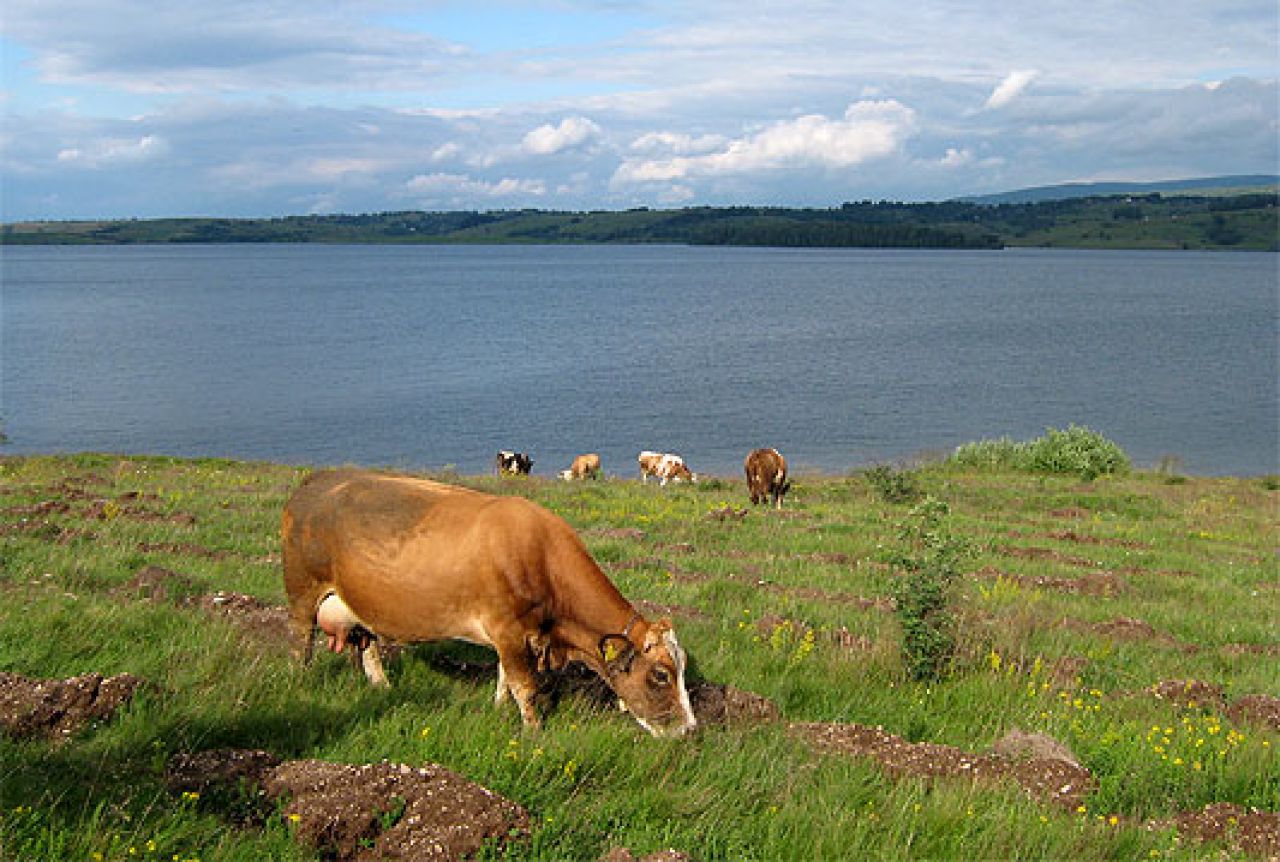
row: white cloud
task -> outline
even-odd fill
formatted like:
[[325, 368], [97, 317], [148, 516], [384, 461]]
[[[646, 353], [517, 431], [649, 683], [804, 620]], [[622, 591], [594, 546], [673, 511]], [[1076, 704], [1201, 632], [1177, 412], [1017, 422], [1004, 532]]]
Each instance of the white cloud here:
[[694, 156], [677, 156], [669, 159], [624, 161], [615, 174], [616, 182], [662, 182], [702, 176], [755, 173], [786, 168], [848, 168], [870, 160], [888, 155], [898, 150], [915, 127], [915, 114], [910, 108], [894, 100], [856, 102], [850, 105], [842, 119], [833, 120], [822, 115], [812, 114], [776, 123], [754, 134], [730, 141], [723, 150]]
[[944, 157], [938, 161], [943, 167], [954, 168], [961, 167], [972, 163], [974, 157], [972, 151], [967, 148], [963, 148], [959, 149], [952, 147], [947, 149]]
[[629, 148], [633, 151], [645, 153], [674, 154], [699, 154], [711, 152], [726, 145], [727, 139], [721, 135], [707, 134], [698, 136], [671, 132], [649, 132], [632, 141]]
[[1006, 106], [1020, 96], [1026, 89], [1040, 74], [1038, 70], [1028, 69], [1014, 71], [1007, 75], [993, 91], [985, 104], [985, 108], [989, 110], [995, 110]]
[[473, 198], [497, 198], [519, 196], [541, 197], [546, 194], [546, 185], [542, 180], [511, 178], [503, 178], [495, 182], [473, 179], [466, 175], [445, 173], [417, 174], [404, 185], [413, 196], [429, 200], [447, 200]]
[[161, 158], [168, 154], [170, 147], [166, 140], [155, 135], [146, 135], [136, 139], [123, 139], [119, 138], [99, 139], [85, 145], [65, 148], [58, 152], [57, 159], [59, 163], [76, 165], [91, 168], [99, 168], [134, 163], [139, 163]]
[[523, 138], [522, 147], [525, 152], [536, 155], [550, 155], [571, 149], [579, 148], [597, 139], [601, 134], [601, 128], [589, 119], [579, 116], [565, 117], [557, 126], [545, 124], [527, 133]]

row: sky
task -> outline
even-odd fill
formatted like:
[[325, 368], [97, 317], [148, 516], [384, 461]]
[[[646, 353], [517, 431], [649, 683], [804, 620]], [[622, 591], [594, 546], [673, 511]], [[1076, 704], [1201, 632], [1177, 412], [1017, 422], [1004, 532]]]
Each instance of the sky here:
[[406, 210], [597, 209], [735, 205], [832, 206], [864, 199], [935, 200], [1067, 182], [1161, 180], [1278, 171], [1278, 7], [1274, 0], [914, 0], [679, 0], [568, 0], [399, 2], [395, 0], [5, 0], [0, 16], [0, 221], [181, 216], [249, 217]]

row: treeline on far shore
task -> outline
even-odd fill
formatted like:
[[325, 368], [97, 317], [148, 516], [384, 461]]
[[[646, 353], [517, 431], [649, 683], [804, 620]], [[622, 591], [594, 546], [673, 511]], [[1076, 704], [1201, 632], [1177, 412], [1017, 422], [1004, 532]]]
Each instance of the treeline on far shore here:
[[825, 209], [757, 207], [694, 207], [668, 210], [582, 211], [509, 210], [478, 212], [406, 211], [351, 215], [315, 215], [272, 218], [194, 218], [18, 222], [0, 226], [0, 244], [232, 243], [245, 242], [555, 244], [644, 243], [751, 246], [994, 249], [1014, 246], [1084, 248], [1280, 250], [1276, 190], [1233, 195], [1131, 194], [1019, 203], [860, 201]]

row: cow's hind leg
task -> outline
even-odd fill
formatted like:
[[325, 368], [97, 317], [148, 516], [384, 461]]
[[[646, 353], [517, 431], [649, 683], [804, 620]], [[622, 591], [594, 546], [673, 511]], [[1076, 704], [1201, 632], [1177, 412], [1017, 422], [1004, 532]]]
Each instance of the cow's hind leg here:
[[291, 634], [291, 652], [305, 666], [309, 665], [313, 656], [314, 636], [318, 607], [322, 597], [322, 590], [318, 589], [309, 594], [301, 595], [290, 595], [289, 622]]
[[390, 685], [382, 664], [380, 651], [377, 639], [373, 638], [368, 641], [366, 646], [360, 650], [360, 659], [362, 668], [370, 683], [379, 687], [389, 687]]

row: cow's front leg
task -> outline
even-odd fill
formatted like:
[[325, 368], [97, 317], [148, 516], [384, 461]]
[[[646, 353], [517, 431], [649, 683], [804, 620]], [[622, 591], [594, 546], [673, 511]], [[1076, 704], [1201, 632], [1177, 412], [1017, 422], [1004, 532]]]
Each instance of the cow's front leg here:
[[499, 656], [498, 688], [495, 694], [495, 705], [500, 705], [505, 699], [507, 691], [513, 696], [519, 708], [525, 727], [541, 728], [541, 721], [536, 708], [537, 684], [528, 662], [525, 640], [523, 636], [494, 644]]

